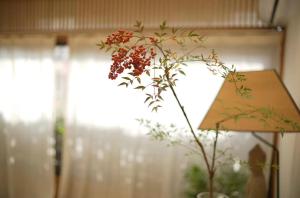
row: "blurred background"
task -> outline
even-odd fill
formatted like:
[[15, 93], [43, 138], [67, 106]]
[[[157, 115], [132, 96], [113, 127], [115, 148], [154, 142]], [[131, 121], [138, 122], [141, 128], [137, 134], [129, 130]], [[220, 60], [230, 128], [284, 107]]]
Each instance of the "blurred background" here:
[[[118, 82], [110, 81], [107, 76], [111, 62], [110, 55], [99, 50], [96, 44], [108, 34], [117, 29], [132, 28], [136, 20], [143, 21], [146, 29], [155, 30], [162, 21], [166, 20], [169, 26], [197, 31], [204, 36], [206, 49], [215, 49], [222, 61], [229, 65], [234, 64], [239, 71], [253, 71], [269, 69], [275, 69], [282, 79], [298, 106], [300, 106], [300, 59], [298, 55], [300, 48], [300, 2], [296, 0], [152, 0], [0, 0], [0, 198], [92, 198], [96, 197], [113, 198], [132, 198], [136, 197], [149, 198], [177, 198], [192, 197], [205, 186], [205, 177], [201, 166], [202, 162], [198, 156], [191, 155], [183, 148], [151, 140], [146, 131], [135, 119], [142, 118], [185, 127], [185, 122], [172, 96], [166, 95], [163, 109], [157, 113], [151, 113], [144, 103], [144, 95], [135, 90], [117, 86]], [[224, 79], [212, 76], [202, 64], [190, 64], [186, 71], [187, 77], [182, 78], [178, 84], [177, 91], [189, 115], [194, 128], [198, 127], [218, 92]], [[248, 160], [248, 152], [259, 142], [247, 133], [242, 134], [230, 133], [220, 139], [221, 148], [230, 148], [230, 152], [235, 160], [222, 169], [218, 181], [224, 193], [228, 194], [238, 191], [233, 197], [243, 197], [248, 173], [247, 167], [241, 165], [243, 160]], [[300, 148], [300, 135], [290, 134], [278, 138], [278, 143], [281, 153], [281, 198], [300, 198], [300, 156], [297, 152]], [[266, 153], [269, 164], [271, 159], [271, 150], [264, 145], [260, 145]], [[274, 134], [262, 134], [263, 137], [272, 142]], [[224, 184], [224, 178], [231, 178], [232, 184]], [[267, 168], [264, 175], [269, 179], [269, 172]]]

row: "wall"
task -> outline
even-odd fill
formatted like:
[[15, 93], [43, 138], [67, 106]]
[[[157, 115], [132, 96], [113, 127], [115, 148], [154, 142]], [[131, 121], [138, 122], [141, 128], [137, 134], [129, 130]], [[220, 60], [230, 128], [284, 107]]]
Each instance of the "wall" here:
[[0, 0], [0, 33], [29, 33], [60, 32], [74, 32], [93, 31], [112, 28], [131, 28], [134, 24], [136, 20], [141, 20], [149, 28], [156, 28], [163, 20], [167, 21], [169, 25], [179, 27], [200, 27], [204, 28], [233, 27], [253, 28], [266, 27], [267, 24], [261, 21], [258, 14], [258, 0], [232, 0], [228, 1], [220, 0], [162, 0], [121, 0], [31, 0]]
[[[291, 0], [289, 1], [280, 1], [281, 6], [286, 6], [287, 8], [283, 14], [286, 18], [287, 24], [286, 23], [287, 30], [285, 52], [285, 59], [284, 82], [299, 108], [300, 106], [300, 57], [299, 53], [300, 49], [300, 0]], [[300, 181], [300, 134], [292, 134], [290, 135], [285, 135], [281, 140], [280, 147], [281, 157], [280, 161], [281, 173], [281, 198], [300, 198], [300, 187], [299, 189]]]

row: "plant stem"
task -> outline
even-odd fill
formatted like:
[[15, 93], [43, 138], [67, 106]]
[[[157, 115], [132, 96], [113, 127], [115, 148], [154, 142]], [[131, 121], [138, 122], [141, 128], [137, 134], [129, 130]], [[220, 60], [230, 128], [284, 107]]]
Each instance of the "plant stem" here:
[[172, 84], [169, 79], [168, 75], [166, 75], [167, 77], [168, 83], [171, 90], [181, 110], [187, 122], [194, 139], [199, 147], [200, 147], [201, 151], [202, 154], [207, 168], [210, 173], [210, 169], [211, 171], [210, 165], [208, 161], [207, 155], [203, 145], [197, 137], [192, 127], [188, 117], [184, 109], [184, 108], [179, 100], [179, 99]]
[[209, 172], [209, 197], [212, 198], [213, 198], [213, 184], [215, 172], [215, 167], [216, 153], [217, 145], [219, 130], [219, 123], [217, 123], [216, 126], [216, 136], [214, 141], [213, 150], [213, 155], [212, 159], [211, 170]]
[[216, 126], [216, 136], [214, 142], [213, 148], [213, 152], [212, 163], [211, 170], [214, 171], [215, 161], [216, 151], [218, 138], [219, 130], [219, 123], [217, 123]]
[[[169, 73], [169, 68], [166, 66], [164, 66], [165, 70], [165, 75], [169, 86], [172, 92], [172, 93], [176, 100], [182, 112], [189, 127], [193, 137], [197, 144], [199, 146], [205, 162], [209, 175], [209, 179], [210, 185], [209, 190], [210, 198], [213, 198], [213, 184], [214, 170], [215, 169], [210, 166], [205, 149], [203, 145], [196, 135], [187, 115], [182, 104], [181, 103], [170, 80]], [[161, 52], [166, 59], [167, 59], [167, 57], [162, 48], [162, 47], [156, 44], [156, 46]], [[215, 154], [213, 157], [213, 164], [214, 162]], [[216, 146], [216, 142], [215, 140], [215, 144]]]

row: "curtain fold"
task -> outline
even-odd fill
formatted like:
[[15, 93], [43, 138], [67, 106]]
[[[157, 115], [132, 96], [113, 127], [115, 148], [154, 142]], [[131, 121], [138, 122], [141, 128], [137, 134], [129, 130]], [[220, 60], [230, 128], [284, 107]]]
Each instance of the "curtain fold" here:
[[54, 189], [53, 171], [54, 165], [53, 156], [56, 152], [53, 148], [55, 141], [53, 137], [53, 125], [52, 120], [54, 88], [54, 70], [52, 56], [52, 52], [54, 41], [52, 37], [34, 36], [11, 36], [0, 38], [0, 124], [0, 197], [15, 198], [52, 198]]
[[[138, 125], [134, 118], [140, 118], [147, 110], [141, 102], [144, 96], [131, 90], [125, 90], [116, 86], [114, 82], [108, 80], [107, 72], [108, 56], [100, 53], [95, 44], [97, 37], [79, 36], [70, 39], [70, 69], [67, 102], [67, 125], [63, 158], [62, 181], [60, 197], [104, 197], [108, 198], [125, 197], [159, 197], [163, 198], [172, 197], [180, 197], [180, 184], [183, 173], [179, 164], [172, 165], [174, 160], [183, 158], [183, 153], [173, 148], [167, 148], [162, 144], [148, 139]], [[176, 182], [169, 181], [176, 177]], [[185, 162], [179, 163], [184, 166]]]

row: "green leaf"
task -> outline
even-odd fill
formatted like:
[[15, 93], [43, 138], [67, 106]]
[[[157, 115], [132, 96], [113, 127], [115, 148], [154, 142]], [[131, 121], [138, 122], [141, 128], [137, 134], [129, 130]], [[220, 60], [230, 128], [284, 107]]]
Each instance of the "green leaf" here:
[[132, 80], [128, 77], [121, 77], [124, 79], [129, 81]]
[[146, 95], [152, 98], [154, 97], [152, 95], [147, 93]]
[[163, 99], [159, 94], [158, 97], [159, 99], [163, 100]]
[[152, 98], [149, 96], [145, 99], [144, 103], [145, 103], [150, 99]]
[[188, 36], [191, 37], [199, 36], [196, 32], [195, 34], [193, 30], [189, 32]]
[[153, 107], [152, 109], [152, 113], [154, 110], [156, 113], [158, 108], [157, 107]]
[[181, 65], [186, 66], [187, 66], [187, 64], [183, 62], [182, 61]]
[[287, 131], [283, 128], [281, 127], [275, 127], [278, 128], [281, 135], [283, 137], [285, 132]]
[[159, 37], [161, 37], [161, 34], [160, 34], [156, 32], [154, 34]]
[[145, 88], [145, 86], [138, 86], [133, 89], [140, 89], [144, 90]]
[[165, 22], [164, 20], [160, 26], [160, 30], [164, 30], [166, 27], [166, 20]]
[[172, 74], [171, 78], [175, 77], [177, 74], [175, 73], [173, 74]]
[[149, 77], [150, 75], [150, 74], [149, 70], [146, 70], [145, 72]]
[[178, 70], [180, 74], [181, 72], [182, 75], [186, 75], [185, 72], [181, 71], [183, 70]]
[[124, 86], [128, 87], [128, 84], [125, 82], [123, 82], [118, 85], [119, 86], [126, 85]]
[[144, 28], [144, 26], [143, 26], [141, 21], [136, 21], [136, 24], [133, 26], [138, 29], [134, 31], [136, 32], [142, 32]]
[[148, 106], [149, 107], [156, 101], [151, 101]]
[[100, 43], [96, 44], [100, 49], [103, 49], [105, 46], [105, 44], [102, 40]]
[[142, 23], [141, 21], [136, 21], [136, 25], [135, 23], [134, 27], [140, 27]]

